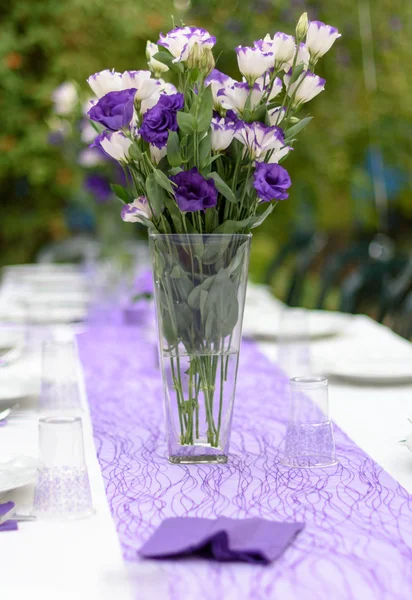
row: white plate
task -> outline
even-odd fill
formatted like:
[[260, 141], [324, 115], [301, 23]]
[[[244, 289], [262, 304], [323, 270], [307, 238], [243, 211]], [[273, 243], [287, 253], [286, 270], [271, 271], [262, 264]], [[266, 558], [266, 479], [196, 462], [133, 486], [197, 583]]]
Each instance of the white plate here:
[[[281, 331], [281, 325], [282, 311], [276, 306], [272, 311], [266, 310], [262, 307], [253, 308], [248, 306], [245, 312], [243, 330], [243, 335], [247, 337], [268, 338], [278, 338], [281, 332], [282, 338], [289, 337], [295, 340], [301, 332], [297, 330]], [[336, 313], [325, 311], [308, 311], [309, 337], [313, 339], [334, 336], [339, 334], [347, 324], [347, 316]]]
[[403, 357], [397, 359], [392, 356], [385, 359], [380, 359], [372, 360], [357, 355], [357, 358], [349, 359], [337, 356], [334, 363], [325, 364], [317, 369], [327, 376], [333, 376], [355, 382], [386, 385], [391, 384], [412, 382], [412, 358], [406, 359]]
[[38, 460], [30, 457], [22, 456], [17, 456], [6, 462], [0, 462], [0, 494], [35, 482], [38, 466]]

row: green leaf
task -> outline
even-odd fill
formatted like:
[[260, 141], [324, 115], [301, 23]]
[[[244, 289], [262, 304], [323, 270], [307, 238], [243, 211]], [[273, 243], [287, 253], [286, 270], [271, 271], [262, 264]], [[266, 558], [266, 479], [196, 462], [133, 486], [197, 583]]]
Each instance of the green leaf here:
[[213, 103], [212, 86], [209, 85], [202, 94], [201, 98], [201, 102], [198, 114], [197, 123], [197, 128], [199, 132], [207, 131], [210, 125], [213, 113]]
[[166, 48], [161, 48], [163, 49], [158, 52], [152, 57], [160, 62], [168, 66], [170, 70], [183, 72], [183, 65], [180, 63], [173, 63], [174, 57]]
[[222, 179], [216, 172], [213, 172], [208, 176], [214, 180], [216, 188], [221, 194], [224, 197], [229, 201], [236, 204], [236, 197], [231, 189]]
[[290, 128], [285, 132], [285, 141], [290, 141], [293, 137], [295, 135], [301, 131], [302, 129], [306, 127], [313, 118], [314, 117], [306, 117]]
[[297, 65], [296, 65], [293, 71], [289, 84], [289, 86], [295, 82], [298, 79], [302, 73], [305, 67], [306, 66], [302, 63]]
[[240, 221], [234, 221], [228, 220], [221, 224], [213, 233], [235, 233], [243, 230], [252, 229], [262, 224], [269, 214], [273, 211], [275, 204], [270, 204], [268, 208], [262, 213], [258, 215], [251, 216], [247, 218]]
[[205, 326], [205, 335], [207, 340], [223, 338], [232, 333], [233, 330], [237, 323], [239, 312], [239, 308], [236, 288], [232, 282], [226, 269], [221, 269], [214, 279], [206, 300], [203, 307]]
[[197, 125], [196, 120], [193, 115], [183, 112], [177, 112], [177, 120], [179, 128], [184, 134], [189, 134], [195, 131]]
[[150, 173], [146, 179], [146, 191], [150, 205], [152, 206], [154, 211], [158, 217], [163, 210], [166, 198], [166, 195], [163, 188], [159, 184], [156, 178], [155, 173]]
[[202, 290], [208, 292], [213, 284], [215, 278], [214, 274], [206, 279], [200, 284], [193, 289], [189, 295], [187, 301], [189, 306], [193, 309], [200, 309], [201, 294]]
[[170, 273], [170, 277], [174, 279], [176, 279], [180, 278], [181, 274], [181, 267], [180, 269], [179, 265], [175, 265]]
[[133, 143], [130, 147], [128, 152], [131, 159], [132, 158], [134, 161], [139, 162], [142, 158], [142, 153], [140, 149], [136, 143]]
[[169, 179], [161, 170], [157, 169], [155, 169], [153, 173], [158, 184], [169, 193], [173, 194], [173, 187], [172, 183]]
[[111, 184], [110, 186], [112, 190], [116, 197], [122, 201], [124, 203], [128, 203], [134, 200], [133, 199], [132, 195], [122, 186], [117, 184]]
[[174, 131], [169, 131], [169, 134], [167, 144], [167, 159], [171, 167], [178, 167], [183, 163], [182, 158], [180, 154], [180, 145], [178, 133]]
[[211, 135], [209, 132], [201, 141], [199, 145], [199, 158], [200, 166], [199, 170], [202, 171], [206, 166], [210, 164], [211, 142]]
[[184, 170], [180, 167], [174, 167], [176, 168], [172, 168], [168, 171], [170, 176], [173, 176], [183, 171]]

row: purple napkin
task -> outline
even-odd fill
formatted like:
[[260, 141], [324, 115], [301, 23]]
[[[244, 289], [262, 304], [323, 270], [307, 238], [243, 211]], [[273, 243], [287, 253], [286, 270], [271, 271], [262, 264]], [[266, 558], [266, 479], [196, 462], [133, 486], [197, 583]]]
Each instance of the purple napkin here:
[[[0, 524], [0, 532], [2, 531], [6, 531], [17, 530], [18, 526], [17, 521], [13, 520], [9, 520], [4, 523]], [[9, 501], [0, 505], [0, 519], [13, 508], [14, 508], [15, 504], [13, 502]]]
[[178, 517], [166, 519], [139, 551], [140, 555], [146, 558], [157, 558], [186, 557], [192, 555], [208, 558], [213, 558], [219, 561], [240, 561], [259, 564], [268, 564], [278, 558], [303, 528], [304, 523], [287, 523], [269, 521], [258, 518], [239, 520], [223, 517], [213, 520], [197, 518]]

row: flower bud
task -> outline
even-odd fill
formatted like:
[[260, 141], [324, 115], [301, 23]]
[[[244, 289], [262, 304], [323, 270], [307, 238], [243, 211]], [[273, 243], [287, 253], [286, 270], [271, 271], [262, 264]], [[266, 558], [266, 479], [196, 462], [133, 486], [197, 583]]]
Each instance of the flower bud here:
[[296, 36], [298, 40], [299, 40], [303, 39], [307, 32], [309, 26], [308, 15], [305, 11], [301, 16], [297, 24], [296, 29]]
[[187, 65], [189, 69], [192, 69], [199, 68], [202, 57], [203, 51], [202, 49], [196, 41], [193, 46], [189, 54], [187, 61]]
[[204, 48], [200, 66], [200, 70], [205, 77], [214, 69], [215, 65], [215, 61], [212, 50], [209, 48]]

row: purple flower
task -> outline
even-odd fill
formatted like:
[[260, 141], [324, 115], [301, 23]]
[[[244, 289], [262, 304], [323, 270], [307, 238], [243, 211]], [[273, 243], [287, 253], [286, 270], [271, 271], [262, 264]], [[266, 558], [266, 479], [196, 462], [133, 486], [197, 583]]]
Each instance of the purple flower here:
[[163, 148], [167, 142], [169, 130], [173, 131], [177, 131], [178, 127], [177, 120], [177, 111], [182, 109], [184, 105], [184, 98], [183, 94], [178, 93], [170, 95], [161, 95], [156, 105], [152, 108], [146, 111], [143, 117], [143, 122], [139, 132], [143, 139], [159, 148]]
[[216, 189], [213, 179], [206, 180], [198, 171], [196, 167], [188, 171], [183, 171], [170, 178], [178, 186], [174, 189], [177, 204], [182, 212], [192, 212], [200, 210], [204, 210], [217, 204], [218, 193]]
[[128, 126], [133, 116], [133, 108], [134, 98], [136, 91], [135, 87], [127, 90], [109, 92], [98, 101], [88, 112], [89, 117], [94, 121], [100, 123], [112, 131], [117, 131], [124, 127]]
[[274, 163], [270, 164], [261, 162], [263, 163], [256, 163], [256, 166], [254, 174], [254, 187], [260, 200], [264, 202], [269, 202], [272, 200], [283, 200], [289, 197], [286, 191], [291, 185], [291, 180], [287, 171], [279, 165]]
[[110, 198], [112, 194], [111, 188], [109, 183], [106, 178], [98, 174], [91, 174], [86, 177], [83, 185], [85, 189], [93, 195], [98, 203], [103, 203], [107, 202]]

